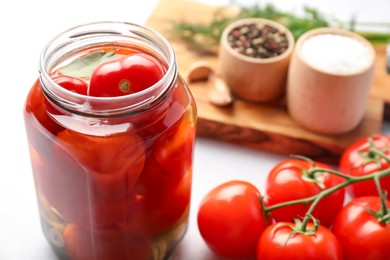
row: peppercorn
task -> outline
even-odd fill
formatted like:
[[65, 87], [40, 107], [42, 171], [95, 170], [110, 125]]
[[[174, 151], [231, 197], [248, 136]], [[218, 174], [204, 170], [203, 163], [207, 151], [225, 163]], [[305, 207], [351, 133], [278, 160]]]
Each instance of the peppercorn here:
[[287, 37], [285, 33], [280, 31], [276, 28], [269, 25], [265, 25], [256, 23], [251, 23], [238, 26], [229, 32], [227, 39], [230, 46], [239, 53], [246, 56], [256, 58], [271, 58], [280, 55], [286, 51], [288, 47], [288, 42]]

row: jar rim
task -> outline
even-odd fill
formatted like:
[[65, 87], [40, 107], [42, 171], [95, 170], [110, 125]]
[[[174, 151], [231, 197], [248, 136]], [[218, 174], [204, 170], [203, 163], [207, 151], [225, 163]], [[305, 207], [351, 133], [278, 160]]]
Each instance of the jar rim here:
[[[43, 91], [47, 97], [56, 104], [62, 106], [67, 110], [78, 111], [83, 114], [88, 114], [103, 115], [109, 113], [121, 113], [136, 110], [152, 104], [164, 95], [177, 77], [177, 68], [174, 50], [170, 43], [160, 34], [156, 31], [145, 26], [129, 22], [109, 21], [98, 21], [75, 26], [59, 34], [50, 41], [48, 43], [41, 52], [39, 64], [39, 78]], [[100, 97], [83, 95], [68, 90], [55, 83], [49, 75], [53, 65], [53, 56], [58, 55], [57, 59], [62, 57], [57, 54], [68, 50], [68, 52], [74, 48], [81, 48], [82, 44], [92, 44], [92, 40], [102, 39], [106, 39], [108, 43], [115, 43], [115, 40], [110, 41], [107, 36], [112, 36], [116, 39], [123, 37], [129, 40], [142, 40], [144, 44], [148, 44], [149, 48], [153, 47], [155, 52], [166, 62], [167, 70], [161, 79], [153, 85], [141, 91], [127, 95], [111, 97]], [[88, 107], [90, 103], [99, 104], [99, 109]]]

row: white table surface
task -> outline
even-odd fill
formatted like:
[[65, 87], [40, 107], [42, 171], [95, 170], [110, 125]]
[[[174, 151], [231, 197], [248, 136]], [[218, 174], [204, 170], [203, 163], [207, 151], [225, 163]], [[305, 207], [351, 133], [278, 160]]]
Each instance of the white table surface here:
[[[61, 1], [23, 0], [12, 0], [0, 5], [0, 73], [1, 77], [0, 102], [1, 113], [0, 142], [0, 260], [47, 260], [56, 259], [41, 232], [34, 187], [29, 158], [22, 114], [24, 101], [28, 91], [37, 76], [37, 66], [40, 53], [45, 44], [58, 33], [68, 28], [82, 23], [103, 20], [114, 20], [144, 23], [156, 4], [158, 0], [138, 1], [126, 1], [112, 0], [108, 1], [76, 0]], [[197, 208], [201, 199], [210, 189], [227, 180], [238, 179], [250, 181], [262, 190], [264, 185], [264, 177], [277, 162], [288, 157], [201, 138], [196, 141], [195, 155], [192, 204], [189, 229], [184, 239], [175, 252], [172, 259], [220, 259], [210, 252], [201, 238], [195, 220]], [[389, 21], [390, 0], [331, 1], [312, 1], [311, 6], [320, 8], [328, 14], [347, 20], [355, 13], [359, 19], [366, 21]], [[287, 11], [300, 11], [303, 4], [310, 1], [279, 0], [274, 3]], [[383, 132], [390, 133], [390, 125], [384, 124]], [[225, 4], [230, 1], [203, 1], [219, 4]], [[242, 3], [252, 3], [256, 1], [242, 1]]]

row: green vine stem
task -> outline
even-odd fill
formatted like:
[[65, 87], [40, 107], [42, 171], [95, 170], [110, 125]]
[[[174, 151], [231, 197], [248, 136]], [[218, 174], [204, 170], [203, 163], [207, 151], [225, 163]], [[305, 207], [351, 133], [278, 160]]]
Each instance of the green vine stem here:
[[362, 176], [356, 177], [348, 176], [336, 171], [331, 171], [327, 169], [323, 168], [315, 168], [314, 171], [323, 171], [331, 173], [335, 173], [340, 176], [344, 176], [347, 180], [337, 185], [330, 188], [324, 190], [317, 195], [302, 199], [294, 200], [281, 203], [270, 206], [265, 208], [264, 211], [267, 213], [279, 208], [299, 204], [308, 204], [316, 200], [318, 196], [325, 197], [338, 190], [354, 183], [370, 180], [374, 180], [375, 176], [378, 176], [379, 179], [386, 176], [390, 176], [390, 169], [388, 169], [373, 173], [369, 175]]
[[[373, 180], [376, 184], [378, 191], [378, 193], [381, 198], [382, 203], [382, 207], [381, 214], [387, 218], [389, 214], [389, 210], [386, 205], [386, 196], [383, 192], [380, 183], [379, 179], [390, 175], [390, 169], [381, 170], [368, 175], [354, 177], [354, 176], [347, 175], [335, 170], [331, 170], [314, 166], [309, 171], [309, 175], [314, 176], [315, 173], [320, 172], [327, 172], [336, 175], [345, 179], [345, 181], [335, 186], [323, 190], [317, 195], [301, 199], [289, 201], [266, 207], [263, 208], [264, 213], [267, 215], [272, 211], [284, 207], [299, 204], [307, 204], [312, 203], [306, 213], [302, 223], [300, 226], [301, 231], [305, 232], [308, 221], [312, 218], [312, 213], [321, 199], [329, 195], [334, 192], [347, 186], [355, 183], [364, 181]], [[375, 157], [380, 157], [390, 163], [390, 158], [384, 154], [384, 152], [376, 148], [374, 144], [372, 139], [370, 137], [369, 142], [369, 149], [368, 153]]]
[[[309, 220], [313, 218], [312, 215], [313, 212], [317, 205], [320, 201], [320, 200], [326, 196], [327, 195], [323, 192], [321, 192], [316, 198], [313, 202], [310, 207], [306, 213], [301, 226], [302, 232], [306, 232], [307, 230], [307, 225]], [[315, 228], [317, 229], [318, 227], [318, 223]]]
[[379, 155], [381, 157], [389, 163], [390, 163], [390, 158], [388, 156], [387, 157], [383, 151], [379, 150], [374, 146], [373, 141], [372, 139], [369, 139], [370, 143], [370, 151], [374, 153], [375, 154]]
[[374, 179], [378, 192], [379, 196], [381, 199], [381, 212], [382, 216], [385, 216], [389, 214], [389, 211], [386, 204], [386, 200], [387, 194], [384, 194], [380, 184], [380, 178], [377, 176], [375, 176]]
[[[347, 179], [343, 182], [330, 188], [323, 190], [318, 194], [314, 196], [302, 199], [295, 200], [277, 204], [272, 206], [266, 207], [262, 204], [264, 214], [269, 215], [271, 211], [282, 207], [300, 204], [311, 204], [304, 217], [302, 222], [296, 218], [295, 227], [291, 229], [293, 230], [288, 240], [296, 233], [299, 233], [309, 235], [314, 234], [317, 230], [319, 226], [319, 222], [314, 218], [312, 214], [320, 201], [325, 197], [336, 191], [354, 183], [371, 180], [375, 182], [381, 202], [381, 208], [378, 213], [371, 210], [368, 211], [372, 214], [381, 222], [388, 224], [390, 221], [390, 209], [387, 208], [386, 199], [387, 195], [383, 191], [380, 184], [380, 179], [387, 176], [390, 176], [390, 169], [375, 172], [369, 175], [355, 177], [344, 174], [338, 171], [323, 168], [319, 168], [313, 165], [313, 167], [307, 171], [309, 175], [313, 175], [318, 172], [327, 172], [341, 177]], [[368, 153], [375, 157], [379, 156], [389, 162], [390, 162], [390, 158], [386, 156], [383, 152], [379, 150], [375, 147], [372, 139], [370, 137], [369, 142], [369, 149]], [[310, 220], [313, 220], [315, 227], [308, 230], [307, 227]], [[303, 157], [302, 159], [307, 159]]]
[[[372, 212], [381, 222], [388, 223], [390, 216], [390, 210], [387, 208], [386, 201], [387, 194], [384, 194], [380, 184], [380, 179], [387, 176], [390, 176], [390, 169], [381, 170], [368, 175], [354, 177], [335, 170], [332, 170], [316, 167], [314, 163], [312, 168], [308, 170], [309, 175], [314, 176], [315, 173], [320, 172], [327, 172], [336, 175], [345, 179], [345, 181], [332, 187], [323, 190], [317, 195], [301, 199], [289, 201], [266, 207], [263, 206], [264, 214], [269, 215], [271, 211], [279, 208], [299, 204], [311, 204], [305, 215], [302, 222], [294, 229], [294, 232], [306, 233], [310, 234], [307, 229], [307, 225], [310, 219], [314, 219], [312, 214], [318, 203], [325, 197], [336, 191], [354, 183], [371, 180], [375, 182], [381, 202], [381, 210], [378, 212]], [[369, 142], [369, 149], [368, 154], [370, 154], [373, 160], [382, 158], [388, 162], [390, 162], [390, 158], [382, 151], [376, 148], [372, 139], [370, 137]]]

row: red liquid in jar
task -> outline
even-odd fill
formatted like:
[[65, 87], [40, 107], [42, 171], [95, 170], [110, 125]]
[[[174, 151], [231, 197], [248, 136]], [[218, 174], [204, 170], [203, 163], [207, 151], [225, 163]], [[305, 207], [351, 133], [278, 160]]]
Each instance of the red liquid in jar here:
[[[102, 116], [92, 119], [57, 106], [43, 94], [39, 80], [34, 84], [27, 98], [25, 112], [26, 129], [29, 143], [34, 178], [40, 209], [41, 220], [45, 236], [59, 257], [66, 259], [160, 259], [169, 253], [185, 233], [190, 203], [193, 149], [195, 134], [195, 107], [192, 97], [183, 81], [178, 77], [172, 84], [162, 100], [142, 112], [123, 114], [119, 116]], [[142, 53], [142, 50], [112, 48], [115, 52], [113, 60], [117, 61], [127, 56]], [[62, 67], [58, 66], [52, 73], [52, 79], [60, 75]], [[79, 77], [90, 88], [91, 79], [87, 77]], [[162, 74], [167, 70], [161, 61]], [[80, 56], [88, 55], [92, 51], [88, 51]], [[142, 90], [137, 88], [131, 95]]]

